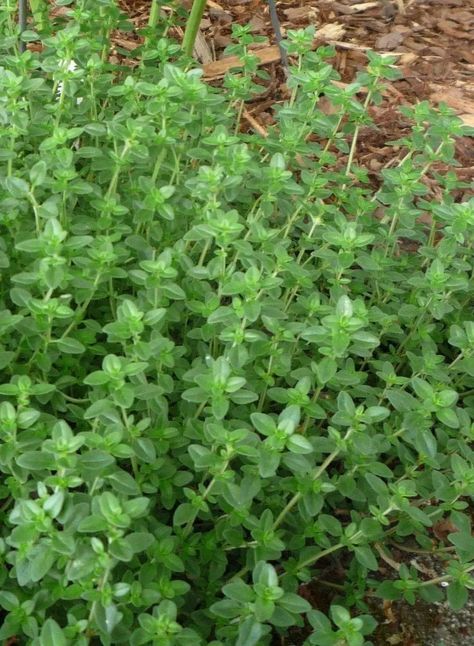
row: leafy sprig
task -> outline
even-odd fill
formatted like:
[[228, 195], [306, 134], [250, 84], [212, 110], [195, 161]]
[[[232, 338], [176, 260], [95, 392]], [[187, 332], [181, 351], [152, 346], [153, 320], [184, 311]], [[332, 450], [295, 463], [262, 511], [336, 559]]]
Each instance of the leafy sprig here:
[[[243, 67], [226, 78], [224, 90], [213, 90], [176, 58], [179, 48], [163, 34], [155, 43], [149, 27], [140, 65], [133, 70], [107, 63], [109, 35], [123, 20], [114, 3], [80, 1], [70, 13], [75, 20], [50, 31], [41, 53], [17, 52], [9, 35], [2, 40], [4, 66], [0, 70], [0, 263], [2, 267], [0, 329], [1, 606], [5, 614], [0, 639], [16, 636], [38, 644], [85, 644], [96, 637], [102, 644], [270, 644], [273, 636], [307, 625], [307, 644], [363, 644], [375, 626], [363, 599], [368, 592], [387, 599], [446, 598], [456, 609], [465, 603], [474, 565], [469, 506], [473, 493], [474, 326], [471, 305], [472, 281], [473, 201], [455, 202], [454, 141], [466, 128], [445, 106], [436, 110], [424, 102], [403, 111], [413, 130], [398, 142], [403, 157], [381, 172], [374, 186], [356, 160], [360, 126], [371, 124], [370, 105], [379, 100], [384, 80], [395, 78], [394, 59], [371, 54], [367, 69], [350, 86], [340, 89], [327, 47], [311, 52], [313, 32], [288, 32], [288, 53], [294, 58], [288, 103], [275, 109], [276, 123], [265, 138], [238, 132], [244, 103], [256, 89], [251, 33], [240, 26], [235, 34]], [[299, 595], [301, 583], [316, 577], [332, 556], [352, 565], [327, 617]], [[390, 546], [408, 539], [442, 558], [440, 575], [430, 580], [390, 557]], [[431, 528], [441, 519], [454, 529], [441, 544]], [[381, 559], [394, 565], [393, 579], [380, 581], [376, 575]], [[323, 92], [338, 110], [322, 115], [316, 105]], [[403, 247], [407, 239], [419, 246], [415, 254]], [[8, 7], [0, 23], [13, 27]], [[426, 178], [437, 182], [440, 191], [433, 195]]]

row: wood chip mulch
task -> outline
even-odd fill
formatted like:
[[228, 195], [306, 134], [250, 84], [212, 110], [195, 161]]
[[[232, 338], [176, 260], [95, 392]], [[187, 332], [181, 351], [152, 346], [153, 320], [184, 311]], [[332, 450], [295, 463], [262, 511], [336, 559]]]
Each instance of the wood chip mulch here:
[[[376, 128], [365, 130], [359, 140], [358, 162], [374, 173], [391, 162], [394, 152], [392, 148], [385, 145], [387, 141], [395, 140], [407, 132], [407, 124], [397, 111], [397, 107], [427, 99], [435, 105], [443, 101], [458, 114], [465, 124], [474, 127], [474, 6], [465, 0], [376, 0], [361, 2], [350, 0], [280, 0], [277, 5], [283, 36], [287, 30], [315, 26], [318, 43], [335, 45], [336, 55], [332, 63], [340, 73], [342, 82], [350, 83], [367, 62], [366, 52], [368, 48], [378, 52], [397, 55], [397, 66], [402, 73], [402, 79], [389, 84], [382, 104], [371, 109]], [[246, 126], [261, 133], [273, 122], [271, 106], [287, 97], [284, 75], [272, 28], [267, 0], [208, 0], [206, 12], [202, 22], [195, 53], [203, 65], [205, 78], [216, 84], [233, 62], [224, 55], [224, 48], [231, 43], [232, 23], [252, 24], [253, 32], [267, 39], [256, 50], [269, 76], [266, 90], [260, 100], [250, 102], [244, 114]], [[112, 55], [113, 59], [124, 61], [123, 54], [133, 65], [133, 50], [141, 43], [136, 31], [146, 26], [151, 2], [147, 0], [119, 0], [119, 4], [134, 26], [135, 32], [121, 32], [114, 35], [116, 50]], [[470, 138], [462, 138], [457, 144], [458, 175], [465, 183], [474, 180], [474, 147]], [[185, 14], [191, 4], [191, 0], [184, 0], [177, 10], [175, 2], [161, 11]], [[182, 36], [182, 29], [176, 28], [170, 33], [178, 39]]]

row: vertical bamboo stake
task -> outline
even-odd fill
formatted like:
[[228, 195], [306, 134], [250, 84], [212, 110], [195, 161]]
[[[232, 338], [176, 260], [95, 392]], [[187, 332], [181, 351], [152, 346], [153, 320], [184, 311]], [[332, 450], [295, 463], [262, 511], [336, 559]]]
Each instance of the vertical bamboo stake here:
[[19, 35], [19, 50], [21, 53], [25, 51], [25, 44], [22, 40], [21, 37], [27, 26], [27, 12], [28, 14], [27, 0], [19, 0], [18, 7], [18, 13]]
[[159, 0], [152, 0], [151, 11], [150, 11], [148, 23], [148, 27], [153, 28], [155, 28], [158, 22], [159, 17], [160, 13]]
[[192, 8], [187, 22], [182, 45], [186, 55], [191, 57], [193, 54], [194, 46], [201, 21], [206, 5], [206, 0], [194, 0]]
[[[151, 8], [148, 21], [148, 27], [150, 30], [156, 28], [160, 15], [160, 0], [152, 0]], [[148, 35], [145, 39], [145, 46], [149, 46], [151, 39], [151, 35]], [[143, 65], [143, 60], [142, 63]]]

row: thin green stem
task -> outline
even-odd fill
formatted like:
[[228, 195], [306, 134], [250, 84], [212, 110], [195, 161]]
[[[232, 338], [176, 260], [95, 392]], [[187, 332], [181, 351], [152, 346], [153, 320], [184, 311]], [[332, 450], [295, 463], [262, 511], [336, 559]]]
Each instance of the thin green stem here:
[[[130, 427], [128, 417], [126, 411], [123, 407], [120, 407], [121, 414], [123, 422], [124, 425], [128, 433], [129, 435], [130, 433]], [[138, 464], [137, 459], [135, 455], [134, 454], [131, 458], [131, 460], [132, 470], [135, 477], [139, 476], [138, 475]]]
[[[260, 413], [263, 409], [266, 398], [268, 387], [268, 383], [265, 383], [263, 390], [261, 394], [257, 409]], [[273, 354], [270, 354], [266, 374], [267, 380], [271, 376], [274, 357]], [[273, 343], [272, 346], [273, 348]]]
[[[97, 589], [100, 593], [102, 591], [107, 583], [109, 577], [111, 572], [111, 566], [109, 565], [104, 571], [99, 583]], [[87, 625], [90, 626], [94, 618], [98, 603], [98, 601], [94, 601], [91, 606], [90, 612], [87, 621]]]
[[[357, 146], [358, 138], [360, 130], [360, 124], [357, 124], [354, 133], [350, 149], [345, 172], [346, 177], [349, 177], [351, 171], [354, 158]], [[366, 113], [368, 107], [372, 97], [372, 90], [369, 90], [367, 94], [366, 98], [364, 102], [364, 113]], [[346, 189], [346, 184], [343, 184], [342, 190]], [[375, 82], [379, 79], [377, 78]]]
[[[427, 586], [439, 584], [439, 583], [448, 582], [455, 578], [451, 575], [448, 574], [443, 576], [442, 575], [426, 581], [424, 581], [418, 584], [419, 587], [427, 587]], [[463, 572], [468, 573], [474, 570], [474, 565], [472, 565]]]
[[[272, 530], [275, 531], [281, 524], [287, 515], [300, 500], [303, 496], [303, 493], [297, 492], [290, 500], [273, 523]], [[334, 461], [341, 451], [339, 447], [329, 455], [315, 472], [312, 478], [313, 481], [318, 479], [324, 472], [330, 464]], [[344, 441], [346, 441], [354, 431], [350, 428], [344, 436]]]
[[[421, 313], [411, 328], [410, 332], [407, 334], [402, 342], [398, 347], [398, 353], [401, 354], [402, 350], [404, 350], [414, 334], [418, 332], [418, 327], [422, 322], [426, 316], [428, 312], [428, 308], [431, 303], [432, 298], [430, 297], [427, 302], [424, 306]], [[398, 372], [400, 368], [404, 361], [404, 357], [401, 357], [401, 360], [396, 369], [395, 372]]]
[[302, 569], [317, 562], [317, 561], [334, 552], [337, 551], [345, 546], [343, 543], [338, 543], [320, 552], [316, 555], [309, 558], [303, 561], [298, 564], [298, 569]]
[[28, 198], [32, 206], [34, 214], [35, 220], [35, 227], [37, 235], [39, 235], [41, 230], [40, 226], [39, 211], [39, 205], [32, 191], [28, 193]]
[[244, 100], [240, 101], [239, 108], [237, 113], [237, 117], [234, 130], [234, 134], [238, 134], [239, 132], [240, 126], [245, 105]]
[[209, 239], [207, 240], [206, 240], [205, 244], [201, 252], [198, 262], [198, 267], [202, 267], [207, 254], [209, 250], [211, 244], [211, 240]]
[[[115, 167], [106, 195], [107, 198], [112, 196], [116, 192], [118, 181], [122, 168], [122, 164], [120, 163]], [[126, 140], [120, 155], [120, 161], [122, 163], [131, 147], [131, 142], [128, 140]]]
[[[227, 460], [219, 471], [217, 475], [212, 478], [206, 488], [201, 497], [204, 502], [211, 492], [216, 482], [218, 477], [223, 475], [229, 465], [230, 461], [231, 460]], [[197, 508], [193, 517], [189, 519], [189, 520], [184, 528], [183, 533], [184, 537], [188, 537], [191, 532], [196, 518], [198, 514]]]
[[166, 148], [162, 148], [159, 153], [156, 160], [153, 171], [152, 176], [152, 182], [156, 182], [162, 163], [164, 160], [166, 156], [166, 152], [167, 152]]
[[202, 402], [201, 403], [196, 411], [195, 415], [194, 416], [195, 419], [199, 418], [205, 407], [207, 403], [207, 399], [206, 401]]
[[[289, 103], [289, 107], [293, 106], [296, 100], [298, 92], [298, 86], [296, 83], [295, 86], [292, 92]], [[299, 55], [298, 59], [297, 68], [298, 72], [301, 72], [302, 67], [303, 59], [301, 55]]]
[[93, 288], [90, 294], [78, 309], [75, 314], [74, 320], [72, 321], [63, 333], [60, 338], [61, 340], [68, 336], [73, 329], [79, 324], [95, 294], [97, 286], [103, 274], [99, 271], [94, 280], [93, 284]]
[[[305, 434], [308, 428], [311, 419], [310, 415], [306, 415], [306, 416], [300, 431], [301, 434]], [[311, 402], [314, 405], [317, 401], [321, 392], [322, 388], [321, 386], [320, 386], [315, 389]]]

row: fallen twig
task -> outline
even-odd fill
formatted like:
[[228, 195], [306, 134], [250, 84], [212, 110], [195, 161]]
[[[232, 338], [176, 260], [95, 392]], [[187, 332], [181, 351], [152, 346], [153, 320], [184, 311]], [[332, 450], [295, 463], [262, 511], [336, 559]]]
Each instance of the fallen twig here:
[[268, 137], [268, 133], [266, 129], [245, 109], [244, 109], [242, 113], [242, 117], [248, 122], [255, 131], [263, 137], [266, 138]]

